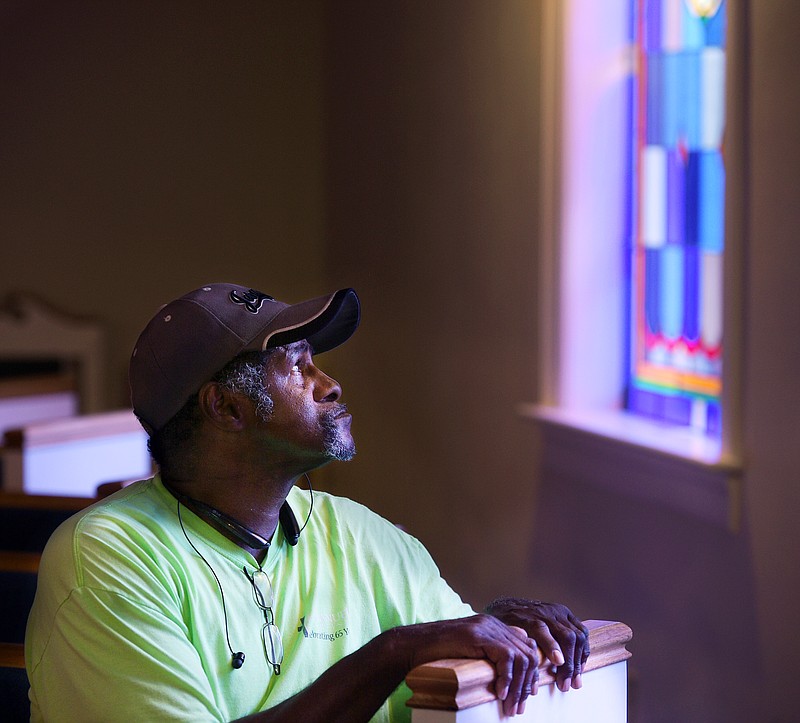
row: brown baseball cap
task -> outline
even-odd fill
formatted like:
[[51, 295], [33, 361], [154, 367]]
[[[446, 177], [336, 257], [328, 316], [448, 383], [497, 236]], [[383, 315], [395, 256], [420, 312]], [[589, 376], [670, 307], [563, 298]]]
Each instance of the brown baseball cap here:
[[360, 304], [356, 292], [349, 288], [295, 304], [287, 304], [257, 290], [231, 283], [213, 283], [192, 291], [162, 307], [141, 333], [131, 356], [129, 376], [133, 409], [147, 431], [157, 430], [164, 426], [208, 380], [241, 352], [249, 350], [262, 350], [306, 339], [315, 354], [332, 349], [347, 340], [357, 328], [360, 320]]

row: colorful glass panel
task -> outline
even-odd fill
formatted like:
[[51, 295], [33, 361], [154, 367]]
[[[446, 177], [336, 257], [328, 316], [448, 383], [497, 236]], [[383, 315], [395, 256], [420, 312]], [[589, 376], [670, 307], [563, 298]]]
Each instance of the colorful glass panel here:
[[632, 238], [629, 245], [630, 272], [629, 303], [629, 367], [626, 403], [628, 410], [675, 424], [689, 426], [710, 434], [719, 434], [722, 355], [722, 273], [724, 242], [724, 202], [725, 172], [723, 155], [726, 11], [726, 0], [632, 0], [633, 31], [637, 60], [632, 99]]

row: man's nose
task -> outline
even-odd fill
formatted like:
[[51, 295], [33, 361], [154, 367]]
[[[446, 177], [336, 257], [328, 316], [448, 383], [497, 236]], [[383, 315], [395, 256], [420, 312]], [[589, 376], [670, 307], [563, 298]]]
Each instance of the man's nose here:
[[319, 402], [333, 402], [338, 400], [342, 396], [342, 391], [341, 387], [337, 381], [318, 369], [316, 370], [318, 377], [315, 381], [315, 399]]

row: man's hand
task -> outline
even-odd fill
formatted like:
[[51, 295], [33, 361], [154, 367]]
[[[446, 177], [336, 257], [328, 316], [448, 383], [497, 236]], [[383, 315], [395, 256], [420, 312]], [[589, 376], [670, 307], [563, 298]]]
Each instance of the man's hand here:
[[536, 693], [538, 684], [538, 661], [536, 644], [521, 627], [506, 625], [494, 616], [482, 614], [467, 618], [426, 623], [397, 628], [388, 633], [393, 637], [396, 652], [404, 651], [408, 657], [406, 667], [410, 670], [418, 665], [444, 658], [471, 658], [486, 659], [494, 665], [497, 675], [494, 692], [502, 702], [505, 715], [510, 716], [524, 712], [526, 697]]
[[547, 659], [557, 668], [556, 683], [559, 689], [563, 692], [582, 686], [581, 674], [590, 652], [588, 638], [588, 631], [565, 605], [524, 599], [504, 598], [491, 602], [485, 611], [509, 625], [524, 629], [536, 642]]

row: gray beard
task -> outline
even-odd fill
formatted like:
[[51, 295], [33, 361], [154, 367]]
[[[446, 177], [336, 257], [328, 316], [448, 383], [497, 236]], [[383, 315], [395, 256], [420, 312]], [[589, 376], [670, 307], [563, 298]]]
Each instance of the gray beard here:
[[336, 416], [346, 409], [346, 406], [342, 404], [337, 409], [331, 410], [324, 415], [322, 421], [322, 425], [325, 432], [325, 438], [324, 442], [326, 455], [332, 460], [345, 461], [350, 461], [356, 453], [355, 444], [351, 441], [345, 441], [342, 437], [341, 431], [336, 421]]

